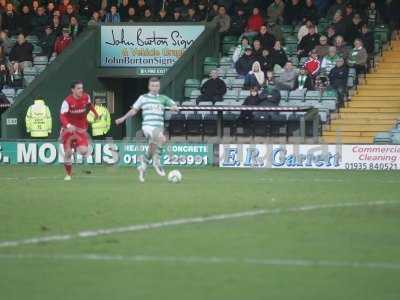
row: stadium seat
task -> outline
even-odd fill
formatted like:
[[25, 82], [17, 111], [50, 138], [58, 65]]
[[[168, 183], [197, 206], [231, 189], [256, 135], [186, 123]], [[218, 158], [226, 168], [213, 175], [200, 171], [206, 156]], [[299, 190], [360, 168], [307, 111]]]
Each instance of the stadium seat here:
[[221, 57], [219, 63], [219, 67], [221, 67], [227, 69], [232, 66], [233, 62], [231, 57], [227, 56], [223, 56], [225, 57]]
[[47, 56], [35, 56], [33, 60], [33, 64], [36, 66], [37, 65], [46, 65], [48, 64], [48, 60]]
[[232, 36], [228, 35], [223, 38], [222, 46], [222, 50], [224, 55], [228, 54], [232, 46], [235, 46], [237, 43], [237, 36]]
[[248, 90], [240, 90], [238, 99], [240, 100], [244, 100], [243, 101], [249, 96], [250, 96], [250, 91]]
[[289, 93], [289, 100], [290, 102], [295, 101], [304, 101], [305, 97], [305, 90], [294, 90]]
[[201, 101], [203, 102], [199, 102], [199, 106], [213, 106], [213, 102], [209, 101]]
[[269, 134], [269, 120], [270, 122], [269, 114], [264, 112], [254, 112], [253, 115], [253, 135], [256, 136], [268, 136]]
[[218, 68], [218, 64], [219, 64], [218, 58], [212, 57], [206, 57], [204, 61], [203, 68], [203, 74], [207, 76], [209, 75], [211, 71]]
[[190, 101], [195, 102], [197, 101], [197, 99], [201, 94], [200, 90], [196, 89], [194, 90], [192, 90], [190, 96]]
[[224, 101], [233, 101], [231, 100], [236, 101], [238, 100], [238, 91], [236, 90], [228, 90], [224, 96], [224, 98], [223, 96]]
[[281, 99], [281, 103], [282, 101], [284, 102], [288, 102], [289, 96], [289, 92], [284, 90], [282, 90], [280, 91]]
[[305, 101], [307, 102], [311, 100], [312, 101], [320, 101], [322, 96], [320, 91], [319, 91], [310, 90], [306, 92]]
[[47, 66], [48, 65], [35, 65], [35, 67], [37, 70], [38, 74], [39, 74], [45, 70]]
[[244, 85], [244, 79], [242, 78], [235, 78], [231, 80], [232, 84], [232, 89], [242, 89]]
[[34, 44], [39, 42], [39, 40], [37, 36], [35, 35], [28, 35], [27, 37], [26, 35], [26, 40], [31, 43]]
[[276, 137], [282, 136], [286, 136], [287, 128], [286, 129], [287, 121], [286, 116], [273, 113], [274, 114], [270, 114], [270, 116], [271, 136], [278, 136]]
[[10, 103], [13, 103], [16, 96], [15, 90], [12, 88], [3, 88], [1, 91], [6, 97]]
[[287, 136], [294, 136], [296, 131], [297, 132], [299, 133], [300, 125], [300, 115], [296, 114], [292, 114], [288, 116], [287, 121]]
[[225, 83], [227, 89], [232, 89], [232, 80], [229, 78], [222, 78], [222, 79]]
[[172, 114], [170, 119], [168, 123], [169, 126], [168, 127], [169, 135], [181, 135], [185, 134], [185, 124], [186, 118], [184, 114], [177, 113], [179, 114]]
[[197, 135], [195, 134], [200, 134], [202, 131], [202, 116], [201, 114], [197, 114], [191, 113], [187, 115], [186, 120], [186, 133], [187, 135], [192, 134]]
[[41, 53], [42, 53], [42, 48], [39, 46], [34, 44], [33, 51], [32, 50], [33, 55], [37, 55]]
[[200, 89], [200, 81], [197, 79], [186, 79], [185, 82], [184, 90], [184, 94], [185, 98], [190, 98], [190, 94], [191, 95], [193, 90], [197, 90]]
[[231, 78], [235, 78], [239, 76], [238, 75], [236, 71], [237, 70], [233, 68], [229, 68], [227, 69], [226, 70], [224, 76], [225, 77]]
[[37, 68], [35, 67], [25, 67], [23, 71], [24, 75], [24, 77], [27, 76], [36, 76], [38, 72]]
[[24, 76], [23, 79], [24, 86], [27, 87], [30, 83], [34, 81], [35, 77], [36, 76]]
[[218, 118], [216, 114], [205, 114], [203, 120], [203, 133], [204, 135], [213, 136], [217, 135], [217, 122]]

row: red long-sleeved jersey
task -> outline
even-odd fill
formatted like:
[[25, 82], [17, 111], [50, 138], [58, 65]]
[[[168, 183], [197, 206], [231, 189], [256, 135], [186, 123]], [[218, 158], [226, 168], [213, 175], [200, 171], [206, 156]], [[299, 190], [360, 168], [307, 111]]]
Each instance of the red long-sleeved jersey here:
[[84, 93], [81, 98], [77, 99], [70, 95], [64, 100], [61, 107], [60, 118], [61, 124], [63, 128], [66, 128], [68, 124], [70, 124], [81, 129], [87, 129], [88, 125], [87, 120], [87, 116], [88, 110], [92, 111], [97, 119], [98, 115], [92, 103], [88, 94]]

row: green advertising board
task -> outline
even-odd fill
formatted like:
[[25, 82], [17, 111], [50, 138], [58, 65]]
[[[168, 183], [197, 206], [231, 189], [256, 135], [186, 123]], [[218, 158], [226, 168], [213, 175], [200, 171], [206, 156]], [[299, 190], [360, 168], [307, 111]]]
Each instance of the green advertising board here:
[[[41, 165], [63, 163], [63, 150], [62, 145], [55, 141], [0, 141], [0, 164], [8, 164], [15, 165], [19, 164], [36, 165]], [[77, 154], [74, 158], [74, 164], [97, 164], [127, 166], [136, 166], [139, 159], [148, 149], [148, 145], [144, 143], [129, 142], [121, 141], [100, 141], [92, 143], [92, 153], [88, 158], [84, 158]], [[183, 144], [166, 144], [162, 157], [162, 161], [165, 166], [200, 167], [213, 164], [213, 145], [209, 144]]]

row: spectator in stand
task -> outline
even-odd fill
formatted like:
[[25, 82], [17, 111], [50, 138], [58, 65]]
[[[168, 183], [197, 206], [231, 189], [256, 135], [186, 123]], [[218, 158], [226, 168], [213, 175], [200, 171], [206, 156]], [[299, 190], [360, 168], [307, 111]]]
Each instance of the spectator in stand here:
[[39, 1], [40, 0], [33, 0], [32, 3], [32, 13], [36, 14], [34, 13], [36, 13], [39, 6], [40, 6]]
[[201, 90], [201, 94], [197, 99], [197, 104], [200, 102], [206, 101], [210, 101], [214, 104], [219, 101], [223, 101], [223, 97], [226, 93], [227, 89], [225, 82], [221, 79], [220, 80], [218, 72], [217, 70], [213, 70], [210, 74], [210, 79], [207, 80], [202, 86], [200, 90]]
[[283, 0], [275, 0], [268, 6], [267, 13], [267, 18], [268, 22], [271, 22], [281, 24], [283, 21], [283, 17], [285, 6], [285, 2], [284, 4]]
[[292, 90], [294, 87], [295, 81], [297, 76], [297, 72], [294, 70], [293, 65], [291, 61], [288, 61], [285, 65], [283, 69], [283, 73], [282, 71], [279, 76], [276, 80], [276, 87], [280, 90]]
[[318, 31], [314, 24], [311, 20], [306, 20], [302, 26], [299, 29], [297, 36], [299, 42], [301, 41], [303, 37], [307, 35], [309, 32], [310, 28], [314, 28], [316, 33]]
[[122, 0], [122, 1], [119, 6], [119, 9], [118, 9], [121, 21], [121, 22], [125, 22], [127, 20], [128, 16], [128, 11], [130, 7], [130, 1], [128, 0]]
[[23, 5], [22, 7], [22, 11], [17, 20], [18, 28], [21, 31], [26, 35], [28, 35], [31, 33], [32, 27], [32, 14], [28, 5]]
[[86, 19], [90, 19], [93, 15], [94, 12], [99, 10], [100, 9], [100, 5], [99, 1], [95, 0], [79, 0], [79, 14], [80, 16], [84, 16]]
[[207, 12], [207, 6], [208, 0], [200, 0], [197, 7], [197, 12], [200, 21], [204, 21], [206, 20]]
[[7, 65], [7, 60], [5, 51], [3, 46], [0, 46], [0, 90], [3, 89], [4, 85], [8, 85], [10, 81], [9, 75], [9, 71]]
[[259, 60], [261, 67], [262, 71], [265, 73], [268, 71], [273, 70], [273, 67], [271, 57], [268, 50], [266, 49], [265, 48], [262, 52], [262, 55], [260, 59]]
[[339, 58], [336, 62], [336, 66], [330, 71], [329, 75], [329, 79], [330, 85], [333, 89], [337, 91], [338, 95], [339, 102], [343, 104], [345, 96], [347, 93], [347, 87], [348, 69], [345, 64], [343, 58]]
[[252, 13], [252, 6], [249, 0], [239, 0], [239, 2], [236, 6], [236, 9], [239, 9], [243, 11], [245, 16], [248, 18]]
[[243, 35], [248, 36], [253, 36], [257, 35], [260, 30], [261, 26], [264, 24], [264, 20], [260, 13], [260, 12], [259, 8], [255, 7], [251, 16], [249, 17], [245, 31], [243, 34]]
[[[262, 100], [259, 96], [259, 89], [255, 86], [250, 89], [250, 95], [246, 97], [242, 105], [247, 106], [257, 106]], [[240, 113], [239, 122], [244, 126], [245, 130], [246, 128], [250, 128], [251, 123], [253, 119], [253, 112], [251, 111], [243, 111]]]
[[346, 26], [346, 28], [349, 28], [352, 22], [353, 16], [354, 16], [353, 5], [350, 3], [348, 3], [345, 8], [344, 15], [343, 13], [343, 18], [345, 22]]
[[8, 31], [9, 35], [14, 35], [17, 33], [18, 25], [18, 18], [13, 5], [12, 3], [7, 3], [6, 8], [4, 13], [2, 13], [1, 20], [2, 29]]
[[311, 50], [312, 50], [318, 45], [320, 36], [317, 32], [316, 34], [315, 26], [309, 28], [309, 33], [303, 37], [298, 45], [298, 49], [297, 53], [299, 57], [299, 58], [308, 56]]
[[89, 26], [93, 26], [100, 25], [101, 21], [100, 15], [98, 11], [94, 11], [92, 16], [88, 23]]
[[334, 45], [336, 49], [338, 55], [347, 60], [347, 59], [349, 55], [349, 50], [346, 46], [346, 45], [342, 36], [338, 35], [335, 39], [335, 43]]
[[281, 99], [280, 91], [277, 89], [272, 85], [265, 85], [263, 89], [259, 96], [262, 101], [258, 104], [261, 106], [279, 106], [279, 103]]
[[57, 38], [55, 43], [54, 50], [54, 55], [59, 55], [72, 43], [72, 39], [70, 35], [70, 29], [68, 28], [63, 28], [62, 33], [62, 35]]
[[[135, 8], [131, 6], [128, 10], [128, 15], [126, 20], [124, 21], [129, 22], [137, 22], [138, 20], [137, 15], [136, 17], [136, 12]], [[163, 15], [165, 16], [163, 17], [167, 17], [166, 11], [165, 10], [161, 10], [160, 12], [160, 16]], [[160, 19], [157, 21], [166, 21], [166, 19]]]
[[265, 84], [269, 87], [273, 87], [271, 86], [275, 87], [276, 83], [275, 82], [274, 74], [272, 70], [268, 70], [266, 73]]
[[46, 14], [47, 14], [49, 19], [53, 19], [52, 18], [54, 14], [54, 12], [56, 8], [54, 2], [50, 2], [52, 1], [48, 2], [46, 10]]
[[189, 8], [191, 5], [190, 0], [182, 0], [181, 3], [181, 5], [179, 7], [181, 14], [182, 18], [185, 19], [187, 18]]
[[319, 18], [318, 11], [315, 5], [313, 0], [305, 0], [305, 3], [303, 9], [301, 13], [302, 19], [307, 20], [311, 20], [315, 25]]
[[71, 4], [69, 4], [66, 9], [66, 11], [61, 17], [61, 22], [62, 26], [66, 27], [70, 25], [70, 21], [71, 17], [75, 16], [75, 10], [73, 5]]
[[304, 64], [304, 67], [307, 71], [311, 78], [315, 78], [318, 74], [320, 70], [321, 66], [321, 64], [318, 58], [317, 52], [314, 50], [312, 50], [307, 60]]
[[302, 89], [308, 90], [312, 90], [312, 80], [310, 76], [308, 74], [306, 69], [302, 66], [300, 68], [298, 76], [295, 78], [294, 87], [293, 89], [296, 90], [304, 90]]
[[45, 12], [45, 8], [44, 7], [40, 5], [37, 9], [36, 14], [33, 16], [32, 21], [32, 33], [35, 35], [40, 36], [43, 31], [48, 24], [49, 23], [49, 19]]
[[256, 60], [259, 61], [262, 57], [262, 55], [263, 49], [259, 40], [255, 39], [253, 42], [253, 53]]
[[366, 49], [363, 47], [363, 43], [360, 39], [356, 39], [354, 42], [354, 47], [349, 56], [348, 61], [348, 65], [355, 68], [357, 76], [366, 72], [366, 68], [367, 64], [368, 56]]
[[332, 27], [334, 28], [337, 35], [339, 35], [343, 36], [346, 34], [347, 26], [345, 21], [343, 17], [343, 15], [341, 11], [337, 11], [334, 16], [333, 19]]
[[298, 0], [291, 0], [289, 1], [288, 1], [285, 7], [284, 14], [284, 23], [288, 25], [296, 25], [300, 23], [301, 21], [301, 15], [298, 13], [303, 10], [303, 5], [302, 1]]
[[144, 15], [141, 20], [143, 22], [152, 22], [154, 20], [153, 17], [152, 13], [150, 9], [146, 9], [144, 13]]
[[144, 16], [145, 10], [149, 8], [148, 7], [145, 2], [145, 0], [138, 0], [137, 2], [136, 11], [139, 18], [145, 17]]
[[275, 44], [276, 39], [275, 38], [270, 32], [269, 34], [268, 28], [266, 25], [262, 25], [260, 28], [260, 32], [256, 37], [256, 39], [260, 41], [263, 49], [266, 49], [270, 51], [274, 46]]
[[345, 9], [345, 5], [344, 0], [336, 0], [334, 4], [331, 5], [327, 13], [327, 19], [333, 19], [334, 15], [339, 11], [343, 14]]
[[78, 19], [74, 16], [72, 16], [70, 20], [70, 30], [72, 39], [74, 39], [81, 33], [82, 29], [81, 25], [79, 23]]
[[200, 20], [200, 19], [197, 14], [196, 11], [195, 7], [194, 6], [190, 6], [192, 7], [189, 7], [188, 12], [188, 16], [187, 14], [186, 21], [189, 22], [199, 22]]
[[255, 60], [251, 46], [247, 46], [244, 53], [235, 64], [235, 68], [238, 74], [243, 77], [247, 75], [248, 73], [252, 68], [252, 66], [255, 61]]
[[321, 67], [321, 71], [327, 74], [331, 73], [330, 72], [336, 65], [337, 60], [340, 58], [337, 54], [336, 49], [336, 47], [332, 46], [329, 49], [328, 55], [324, 56], [322, 60]]
[[[116, 5], [112, 5], [110, 9], [110, 12], [107, 13], [105, 18], [105, 22], [108, 23], [116, 24], [120, 23], [120, 16], [117, 10], [117, 6]], [[144, 17], [144, 14], [143, 15]]]
[[216, 21], [219, 27], [219, 32], [222, 33], [226, 33], [228, 32], [230, 28], [230, 24], [231, 20], [229, 15], [227, 14], [226, 9], [224, 6], [220, 6], [218, 9], [218, 15], [214, 17], [214, 21]]
[[254, 87], [260, 88], [264, 85], [265, 77], [264, 73], [261, 69], [260, 63], [256, 60], [253, 64], [251, 69], [245, 77], [244, 84], [244, 89], [248, 90]]
[[240, 9], [236, 9], [234, 14], [231, 18], [231, 30], [232, 34], [234, 34], [238, 35], [242, 34], [243, 30], [246, 26], [247, 20], [247, 16], [246, 16], [244, 11]]
[[62, 15], [66, 13], [68, 5], [70, 5], [70, 0], [62, 0], [62, 4], [61, 2], [58, 6], [58, 9]]
[[44, 33], [40, 38], [39, 41], [39, 46], [40, 46], [42, 50], [41, 55], [43, 56], [47, 56], [48, 58], [52, 55], [54, 47], [55, 42], [57, 37], [53, 30], [51, 26], [47, 26]]
[[355, 39], [360, 37], [360, 32], [362, 24], [362, 20], [359, 14], [354, 14], [352, 21], [352, 22], [348, 28], [347, 29], [346, 34], [347, 32], [346, 37], [345, 39], [348, 44], [353, 44]]
[[360, 39], [362, 40], [364, 47], [366, 50], [370, 58], [371, 57], [372, 57], [374, 53], [374, 36], [373, 32], [370, 31], [367, 24], [365, 23], [364, 23], [361, 28], [361, 30]]
[[282, 43], [284, 43], [285, 39], [283, 32], [281, 29], [281, 26], [275, 23], [268, 22], [268, 32], [274, 36], [276, 40], [278, 40]]
[[182, 17], [179, 9], [175, 9], [175, 10], [172, 17], [171, 21], [174, 22], [180, 22], [184, 21]]
[[335, 29], [333, 26], [329, 26], [326, 30], [326, 35], [328, 39], [328, 44], [330, 45], [334, 45], [336, 36], [337, 36]]
[[319, 44], [315, 47], [315, 51], [316, 50], [319, 57], [323, 57], [327, 55], [330, 47], [328, 43], [328, 39], [325, 35], [321, 35], [319, 40]]
[[13, 46], [13, 43], [10, 38], [9, 38], [7, 33], [3, 30], [1, 31], [0, 32], [0, 45], [4, 48], [4, 52], [7, 56], [10, 53]]
[[62, 29], [60, 18], [59, 16], [55, 15], [54, 14], [51, 24], [51, 28], [52, 26], [53, 31], [55, 34], [57, 36], [61, 35]]
[[368, 25], [369, 25], [372, 27], [374, 27], [379, 23], [380, 19], [380, 15], [376, 7], [376, 5], [375, 1], [371, 1], [366, 12], [367, 17], [368, 21]]
[[245, 52], [246, 48], [250, 46], [249, 41], [247, 37], [242, 37], [241, 42], [238, 46], [236, 46], [234, 51], [233, 54], [232, 59], [235, 64], [239, 59]]
[[208, 12], [208, 16], [207, 21], [211, 21], [214, 17], [218, 15], [218, 10], [219, 6], [215, 3], [214, 3], [211, 8]]
[[276, 41], [274, 47], [271, 51], [270, 53], [271, 59], [271, 63], [274, 67], [275, 69], [278, 65], [279, 66], [278, 69], [283, 68], [288, 60], [285, 52], [281, 45], [280, 41]]
[[25, 37], [21, 32], [17, 37], [17, 42], [12, 48], [9, 57], [11, 64], [11, 69], [13, 74], [20, 74], [25, 67], [32, 67], [33, 55], [32, 56], [33, 49], [33, 45], [26, 41]]

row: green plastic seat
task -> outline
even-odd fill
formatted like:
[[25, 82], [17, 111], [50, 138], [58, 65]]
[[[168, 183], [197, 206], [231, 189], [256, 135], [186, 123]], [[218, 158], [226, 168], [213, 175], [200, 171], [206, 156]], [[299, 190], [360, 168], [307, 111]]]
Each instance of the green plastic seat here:
[[209, 75], [210, 72], [215, 69], [218, 68], [219, 61], [218, 58], [212, 57], [206, 57], [204, 61], [203, 68], [203, 74], [205, 75]]
[[200, 88], [200, 81], [197, 79], [187, 79], [185, 80], [184, 89], [184, 94], [185, 98], [190, 98], [191, 94], [193, 90], [196, 90]]

